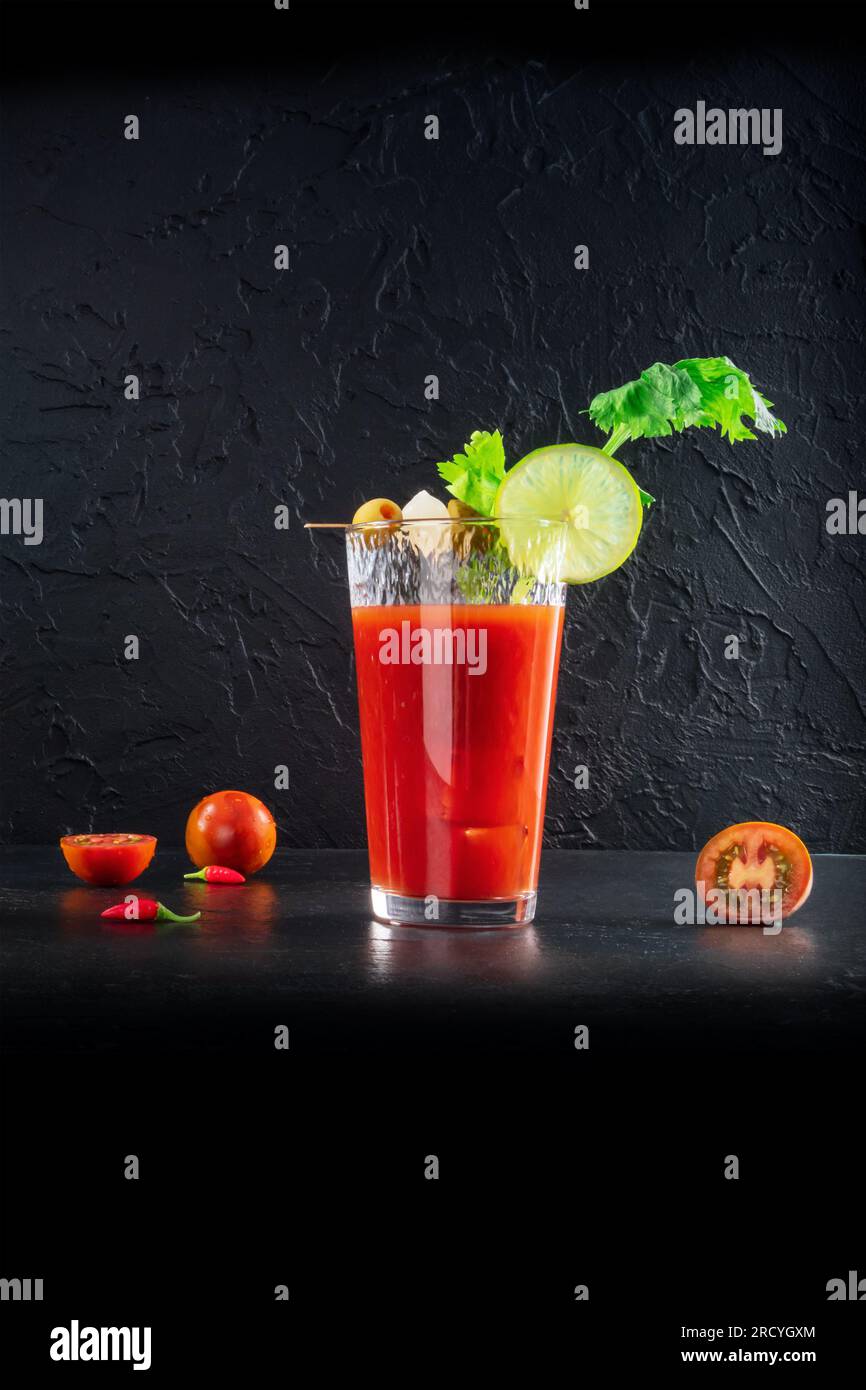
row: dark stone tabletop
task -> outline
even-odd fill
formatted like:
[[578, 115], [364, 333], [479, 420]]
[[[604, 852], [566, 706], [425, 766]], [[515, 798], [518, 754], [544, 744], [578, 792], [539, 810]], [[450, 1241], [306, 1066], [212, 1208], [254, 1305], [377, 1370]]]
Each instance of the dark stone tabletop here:
[[[777, 936], [753, 927], [677, 927], [673, 921], [675, 891], [692, 884], [692, 854], [547, 851], [543, 859], [537, 919], [530, 928], [491, 932], [389, 928], [371, 920], [363, 853], [279, 851], [264, 871], [239, 889], [184, 883], [185, 854], [164, 850], [143, 878], [127, 889], [93, 888], [72, 878], [55, 849], [44, 847], [4, 851], [2, 1027], [6, 1052], [257, 1051], [279, 1023], [290, 1027], [290, 1048], [304, 1055], [400, 1051], [404, 1054], [570, 1053], [576, 1026], [588, 1025], [593, 1049], [632, 1053], [641, 1047], [718, 1052], [845, 1050], [862, 1032], [866, 950], [866, 857], [818, 856], [812, 898]], [[100, 910], [136, 887], [180, 912], [204, 909], [199, 926], [166, 927], [101, 921]]]

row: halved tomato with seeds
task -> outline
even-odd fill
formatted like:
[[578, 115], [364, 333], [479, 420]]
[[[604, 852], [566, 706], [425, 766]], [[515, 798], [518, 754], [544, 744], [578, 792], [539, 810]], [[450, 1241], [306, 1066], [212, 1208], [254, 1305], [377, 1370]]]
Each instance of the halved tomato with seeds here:
[[74, 874], [86, 882], [101, 885], [123, 885], [136, 879], [151, 862], [157, 845], [157, 839], [150, 835], [124, 834], [85, 834], [64, 836], [60, 841], [60, 846], [69, 867]]
[[788, 917], [801, 907], [810, 894], [813, 881], [812, 862], [808, 851], [799, 837], [787, 828], [773, 823], [751, 821], [733, 825], [714, 836], [701, 851], [696, 866], [696, 881], [699, 894], [705, 902], [712, 891], [717, 890], [707, 905], [714, 907], [719, 922], [757, 922], [763, 919], [754, 892], [768, 894], [763, 903], [770, 907], [774, 916]]

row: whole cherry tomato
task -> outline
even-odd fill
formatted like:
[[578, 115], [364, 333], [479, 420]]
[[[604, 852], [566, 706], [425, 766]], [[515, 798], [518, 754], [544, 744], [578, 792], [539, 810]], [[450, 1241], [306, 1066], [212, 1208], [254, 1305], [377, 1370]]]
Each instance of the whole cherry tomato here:
[[267, 863], [274, 852], [276, 841], [276, 827], [270, 811], [259, 799], [247, 793], [234, 790], [224, 790], [205, 796], [190, 813], [186, 827], [186, 848], [191, 860], [198, 868], [216, 864], [248, 874], [254, 874]]

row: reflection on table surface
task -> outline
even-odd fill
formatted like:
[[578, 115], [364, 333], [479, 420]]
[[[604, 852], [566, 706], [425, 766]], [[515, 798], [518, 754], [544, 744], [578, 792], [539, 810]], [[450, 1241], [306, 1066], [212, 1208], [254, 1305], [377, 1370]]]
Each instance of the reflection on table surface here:
[[499, 983], [528, 978], [541, 963], [540, 943], [535, 927], [493, 929], [439, 928], [392, 926], [371, 920], [366, 923], [366, 947], [365, 960], [370, 976], [381, 982], [407, 975], [425, 974], [443, 977], [453, 976], [463, 981], [478, 977]]

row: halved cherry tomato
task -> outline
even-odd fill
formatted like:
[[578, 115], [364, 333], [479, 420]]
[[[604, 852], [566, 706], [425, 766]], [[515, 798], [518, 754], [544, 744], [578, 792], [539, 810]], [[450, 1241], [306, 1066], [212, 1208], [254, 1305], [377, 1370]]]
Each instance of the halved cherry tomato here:
[[122, 834], [84, 834], [61, 837], [60, 846], [68, 866], [75, 875], [87, 882], [100, 885], [123, 885], [136, 879], [152, 861], [158, 840], [150, 835]]
[[[696, 867], [697, 888], [705, 902], [711, 890], [721, 890], [727, 897], [711, 899], [719, 921], [760, 921], [757, 912], [744, 917], [742, 904], [748, 900], [739, 897], [739, 890], [754, 890], [781, 893], [781, 918], [788, 917], [801, 907], [810, 894], [813, 881], [812, 861], [804, 844], [791, 830], [773, 823], [750, 821], [730, 826], [713, 837], [700, 852]], [[730, 914], [726, 909], [726, 904], [733, 904]], [[733, 892], [738, 894], [737, 903], [732, 896]]]
[[276, 827], [270, 811], [259, 799], [245, 792], [226, 790], [204, 797], [194, 808], [188, 818], [186, 829], [186, 848], [192, 862], [199, 868], [212, 864], [224, 866], [246, 874], [253, 874], [267, 863], [273, 854], [276, 842]]

